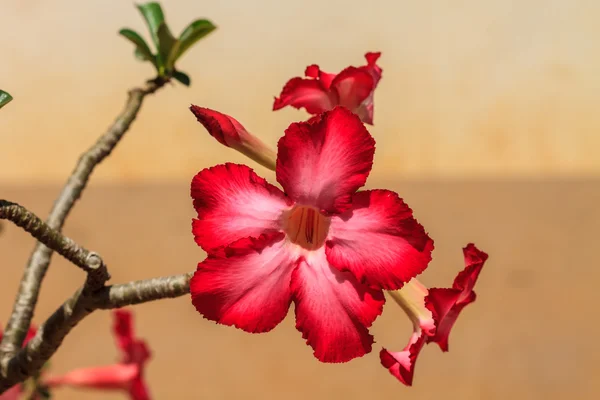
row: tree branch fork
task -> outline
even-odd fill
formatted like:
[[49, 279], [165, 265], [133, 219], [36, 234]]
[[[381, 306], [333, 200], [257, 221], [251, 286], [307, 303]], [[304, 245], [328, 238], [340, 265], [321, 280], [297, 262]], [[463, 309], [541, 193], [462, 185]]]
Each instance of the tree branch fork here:
[[65, 337], [81, 320], [94, 311], [100, 309], [111, 309], [163, 299], [178, 297], [189, 293], [189, 283], [192, 273], [182, 274], [136, 281], [122, 284], [108, 286], [104, 285], [110, 278], [107, 267], [100, 255], [81, 246], [57, 230], [53, 229], [34, 214], [21, 205], [0, 199], [0, 219], [7, 219], [31, 234], [37, 240], [81, 269], [87, 274], [84, 284], [53, 313], [39, 328], [34, 338], [24, 347], [15, 353], [0, 348], [0, 393], [37, 372], [56, 351]]

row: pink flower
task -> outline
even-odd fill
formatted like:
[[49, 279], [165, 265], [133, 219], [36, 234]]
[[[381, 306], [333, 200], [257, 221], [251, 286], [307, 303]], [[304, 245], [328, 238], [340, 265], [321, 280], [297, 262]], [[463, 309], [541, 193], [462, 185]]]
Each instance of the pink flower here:
[[339, 105], [347, 108], [358, 115], [363, 122], [373, 125], [373, 96], [383, 71], [376, 63], [381, 53], [365, 53], [367, 65], [359, 67], [348, 67], [336, 75], [321, 71], [317, 65], [309, 65], [305, 71], [306, 78], [295, 77], [288, 81], [284, 87], [279, 97], [275, 99], [273, 107], [274, 111], [289, 105], [298, 109], [303, 107], [311, 114], [318, 114], [330, 110]]
[[[12, 387], [4, 392], [5, 393], [0, 394], [0, 400], [16, 400], [20, 399], [22, 394], [24, 393], [22, 384], [17, 384]], [[23, 347], [34, 337], [37, 332], [37, 328], [34, 326], [30, 326], [26, 336], [23, 343]], [[0, 343], [3, 337], [3, 332], [0, 326]]]
[[115, 319], [113, 330], [117, 340], [117, 344], [122, 353], [122, 357], [119, 363], [111, 365], [76, 369], [58, 377], [50, 377], [43, 382], [50, 387], [67, 386], [102, 389], [107, 390], [126, 390], [132, 400], [147, 400], [151, 398], [143, 376], [145, 363], [150, 359], [151, 354], [145, 341], [135, 337], [132, 322], [132, 313], [126, 310], [118, 309], [113, 312]]
[[[192, 301], [197, 310], [207, 319], [255, 333], [270, 331], [286, 317], [291, 301], [295, 304], [296, 326], [313, 349], [315, 357], [324, 362], [345, 362], [370, 352], [374, 340], [367, 329], [381, 312], [384, 301], [382, 289], [397, 289], [425, 269], [431, 258], [433, 242], [412, 215], [412, 211], [396, 193], [384, 189], [357, 191], [365, 183], [372, 166], [375, 142], [357, 116], [344, 108], [338, 107], [306, 122], [291, 124], [279, 142], [276, 164], [276, 177], [283, 191], [267, 182], [247, 166], [229, 163], [202, 170], [192, 179], [191, 192], [198, 218], [193, 220], [192, 228], [196, 241], [209, 255], [200, 263], [190, 283]], [[215, 115], [215, 111], [198, 108], [199, 112]]]
[[407, 313], [413, 322], [414, 332], [404, 350], [399, 352], [390, 352], [385, 349], [380, 350], [380, 359], [382, 364], [393, 375], [403, 383], [407, 385], [412, 385], [415, 364], [418, 355], [424, 344], [434, 342], [438, 344], [442, 351], [448, 351], [448, 338], [451, 330], [457, 318], [464, 307], [475, 301], [476, 297], [473, 289], [483, 265], [488, 258], [487, 254], [477, 249], [472, 243], [463, 248], [466, 268], [457, 275], [451, 288], [434, 288], [428, 289], [415, 279], [411, 280], [406, 286], [396, 292], [389, 292], [392, 296]]
[[2, 394], [0, 394], [0, 400], [19, 400], [23, 391], [22, 389], [22, 385], [21, 384], [17, 384], [6, 391]]

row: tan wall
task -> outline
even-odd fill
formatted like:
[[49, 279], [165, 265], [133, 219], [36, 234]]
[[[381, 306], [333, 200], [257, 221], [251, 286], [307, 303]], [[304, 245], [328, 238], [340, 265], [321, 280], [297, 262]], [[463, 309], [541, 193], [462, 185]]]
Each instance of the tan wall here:
[[[271, 113], [272, 100], [287, 79], [302, 73], [306, 64], [317, 63], [330, 72], [361, 63], [364, 51], [381, 50], [384, 77], [376, 94], [376, 126], [371, 130], [379, 142], [375, 165], [381, 175], [427, 176], [588, 175], [600, 173], [600, 24], [600, 1], [566, 1], [562, 0], [346, 1], [215, 0], [209, 1], [162, 1], [172, 29], [178, 33], [192, 17], [210, 17], [220, 28], [183, 58], [179, 66], [191, 75], [194, 85], [189, 89], [177, 85], [165, 89], [148, 101], [134, 127], [111, 160], [100, 168], [96, 179], [108, 181], [187, 179], [200, 168], [229, 159], [242, 162], [242, 158], [211, 141], [186, 108], [191, 102], [231, 113], [253, 131], [273, 143], [291, 121], [306, 118], [306, 113], [292, 109]], [[2, 18], [0, 87], [14, 94], [15, 101], [0, 112], [0, 181], [36, 182], [62, 181], [79, 155], [110, 123], [124, 102], [125, 90], [151, 76], [151, 67], [133, 60], [131, 45], [115, 33], [124, 25], [143, 31], [143, 23], [131, 2], [119, 0], [45, 1], [3, 0], [0, 6]]]

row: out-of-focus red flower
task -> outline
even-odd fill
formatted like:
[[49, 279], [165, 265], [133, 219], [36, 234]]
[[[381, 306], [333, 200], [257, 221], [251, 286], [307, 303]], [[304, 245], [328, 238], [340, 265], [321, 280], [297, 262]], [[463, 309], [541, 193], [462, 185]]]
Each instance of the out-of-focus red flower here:
[[[23, 384], [17, 384], [6, 391], [2, 394], [0, 394], [0, 400], [19, 400], [23, 392]], [[24, 340], [23, 347], [34, 337], [37, 332], [37, 328], [34, 326], [30, 326], [28, 330], [27, 334]], [[3, 335], [3, 331], [0, 325], [0, 341], [2, 341]]]
[[412, 385], [414, 370], [417, 357], [424, 344], [433, 342], [438, 344], [442, 351], [448, 351], [448, 339], [451, 329], [460, 313], [465, 306], [475, 301], [476, 295], [473, 289], [483, 265], [488, 258], [487, 254], [477, 249], [473, 244], [469, 244], [463, 250], [466, 268], [457, 275], [451, 288], [434, 288], [428, 289], [415, 279], [396, 292], [389, 292], [392, 296], [406, 312], [413, 322], [414, 330], [407, 346], [401, 352], [390, 352], [384, 348], [380, 352], [380, 358], [382, 365], [390, 371], [398, 380], [407, 385]]
[[[205, 318], [254, 333], [270, 331], [286, 317], [291, 302], [295, 303], [296, 327], [314, 350], [315, 357], [324, 362], [345, 362], [370, 352], [373, 341], [368, 329], [382, 310], [384, 298], [382, 289], [397, 289], [426, 268], [431, 258], [433, 242], [413, 216], [412, 211], [396, 193], [384, 189], [358, 191], [365, 183], [373, 162], [374, 140], [358, 117], [345, 108], [337, 107], [305, 122], [291, 124], [279, 142], [276, 164], [276, 176], [284, 191], [268, 183], [247, 166], [229, 163], [202, 170], [192, 179], [191, 194], [198, 217], [191, 223], [195, 240], [209, 255], [199, 264], [190, 284], [192, 303]], [[197, 109], [215, 115], [215, 110]]]
[[318, 114], [330, 110], [339, 105], [349, 109], [360, 117], [363, 122], [373, 125], [373, 100], [374, 92], [382, 75], [382, 70], [376, 63], [382, 53], [376, 52], [365, 53], [367, 65], [359, 67], [350, 66], [337, 74], [326, 73], [314, 64], [307, 67], [305, 71], [306, 78], [295, 77], [289, 80], [285, 85], [279, 97], [276, 97], [273, 106], [273, 110], [278, 110], [288, 105], [299, 109], [303, 107], [311, 114]]
[[132, 321], [132, 312], [122, 309], [113, 311], [114, 319], [113, 331], [116, 338], [117, 345], [121, 351], [121, 362], [111, 365], [76, 369], [61, 376], [47, 378], [43, 382], [50, 387], [67, 386], [102, 389], [107, 390], [123, 390], [128, 392], [132, 400], [147, 400], [151, 398], [143, 376], [145, 364], [151, 357], [150, 351], [145, 341], [135, 336]]

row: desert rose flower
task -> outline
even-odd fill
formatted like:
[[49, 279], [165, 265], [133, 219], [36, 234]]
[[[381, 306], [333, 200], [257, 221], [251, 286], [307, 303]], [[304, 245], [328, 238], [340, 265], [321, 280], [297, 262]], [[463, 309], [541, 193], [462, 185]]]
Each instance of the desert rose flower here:
[[423, 346], [427, 343], [437, 343], [443, 351], [448, 351], [448, 338], [451, 330], [457, 318], [464, 307], [475, 301], [476, 297], [473, 289], [483, 265], [488, 258], [487, 254], [477, 249], [473, 244], [469, 244], [463, 250], [466, 268], [457, 275], [451, 288], [434, 288], [428, 289], [415, 278], [401, 289], [390, 294], [406, 312], [413, 322], [414, 331], [406, 347], [401, 352], [390, 352], [383, 348], [380, 353], [380, 359], [383, 366], [389, 370], [391, 374], [403, 383], [410, 386], [412, 382], [416, 360]]
[[[375, 142], [357, 116], [343, 107], [337, 107], [305, 122], [291, 124], [279, 142], [276, 164], [276, 177], [283, 191], [267, 182], [247, 166], [229, 163], [202, 170], [192, 179], [191, 194], [198, 217], [193, 220], [192, 228], [196, 241], [209, 255], [199, 264], [190, 284], [192, 303], [206, 319], [254, 333], [270, 331], [286, 317], [291, 301], [295, 304], [296, 326], [313, 350], [316, 358], [324, 362], [345, 362], [370, 352], [374, 340], [367, 329], [381, 312], [384, 302], [383, 289], [397, 289], [424, 270], [430, 261], [433, 242], [412, 215], [412, 211], [396, 193], [383, 189], [358, 191], [365, 183], [372, 166]], [[196, 112], [215, 116], [217, 112], [197, 107]], [[217, 129], [209, 123], [206, 129]]]
[[131, 400], [147, 400], [151, 398], [146, 384], [143, 377], [145, 364], [150, 359], [151, 353], [145, 341], [135, 337], [132, 321], [132, 312], [122, 309], [113, 311], [114, 319], [113, 331], [119, 348], [121, 352], [121, 362], [112, 365], [75, 369], [61, 376], [45, 379], [44, 383], [50, 387], [66, 386], [110, 390], [118, 390], [127, 391]]
[[382, 70], [376, 63], [381, 53], [370, 52], [365, 54], [367, 65], [359, 67], [350, 66], [337, 74], [325, 73], [316, 65], [311, 65], [306, 68], [305, 73], [306, 78], [295, 77], [289, 80], [285, 85], [279, 97], [276, 97], [273, 106], [274, 111], [289, 105], [298, 109], [304, 107], [309, 114], [318, 114], [332, 109], [336, 106], [344, 106], [359, 116], [363, 122], [373, 125], [373, 98], [374, 92], [382, 75]]

